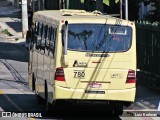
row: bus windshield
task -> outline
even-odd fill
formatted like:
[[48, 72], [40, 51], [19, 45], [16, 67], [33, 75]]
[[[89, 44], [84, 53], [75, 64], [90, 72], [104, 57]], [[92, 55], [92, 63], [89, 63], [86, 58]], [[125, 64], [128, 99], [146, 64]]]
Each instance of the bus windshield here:
[[68, 48], [69, 50], [82, 51], [108, 52], [121, 52], [129, 50], [132, 40], [132, 31], [131, 27], [125, 26], [118, 26], [103, 24], [69, 24], [68, 27]]

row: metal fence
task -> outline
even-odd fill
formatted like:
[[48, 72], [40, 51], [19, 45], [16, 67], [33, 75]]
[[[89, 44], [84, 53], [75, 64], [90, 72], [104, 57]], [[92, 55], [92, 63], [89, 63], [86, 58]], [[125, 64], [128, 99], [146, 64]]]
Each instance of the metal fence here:
[[160, 26], [156, 23], [151, 23], [147, 21], [138, 21], [136, 22], [137, 38], [137, 66], [140, 70], [138, 73], [137, 71], [137, 75], [140, 79], [139, 78], [140, 82], [141, 83], [149, 87], [156, 89], [160, 89]]

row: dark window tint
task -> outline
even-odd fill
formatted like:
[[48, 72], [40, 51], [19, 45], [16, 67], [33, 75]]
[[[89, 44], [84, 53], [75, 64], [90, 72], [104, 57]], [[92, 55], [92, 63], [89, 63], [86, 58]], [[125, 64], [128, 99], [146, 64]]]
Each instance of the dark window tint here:
[[42, 29], [42, 33], [41, 46], [41, 51], [42, 49], [44, 53], [45, 51], [45, 42], [47, 30], [48, 26], [46, 25], [44, 25]]
[[50, 41], [51, 31], [51, 27], [48, 27], [46, 35], [46, 39], [45, 46], [47, 52], [46, 52], [48, 56], [49, 52]]
[[43, 28], [43, 24], [39, 23], [38, 26], [37, 31], [38, 35], [37, 35], [36, 48], [38, 51], [40, 49], [42, 37]]
[[52, 27], [51, 30], [50, 43], [50, 49], [49, 47], [50, 52], [49, 53], [50, 57], [54, 57], [55, 48], [56, 36], [57, 32], [57, 28], [56, 27]]

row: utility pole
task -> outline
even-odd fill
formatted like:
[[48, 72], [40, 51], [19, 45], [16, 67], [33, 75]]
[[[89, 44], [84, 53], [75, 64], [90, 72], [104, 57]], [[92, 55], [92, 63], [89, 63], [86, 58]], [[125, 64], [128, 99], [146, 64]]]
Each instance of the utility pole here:
[[123, 6], [122, 8], [123, 3], [122, 5], [122, 0], [118, 1], [120, 2], [120, 16], [121, 20], [123, 16], [122, 12], [123, 10], [122, 11]]
[[26, 38], [26, 36], [28, 29], [28, 17], [27, 4], [27, 0], [22, 0], [22, 37], [25, 38]]
[[63, 8], [64, 9], [66, 9], [65, 2], [65, 0], [62, 0], [63, 4], [62, 2]]
[[68, 0], [66, 2], [66, 9], [69, 9], [69, 5], [70, 1]]
[[128, 20], [128, 0], [125, 0], [125, 19]]

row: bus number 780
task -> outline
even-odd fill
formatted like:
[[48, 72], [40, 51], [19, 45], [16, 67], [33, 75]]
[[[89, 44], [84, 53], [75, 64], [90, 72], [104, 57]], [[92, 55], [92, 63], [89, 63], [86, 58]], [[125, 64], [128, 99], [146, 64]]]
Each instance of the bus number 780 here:
[[85, 72], [83, 71], [75, 71], [74, 74], [74, 78], [84, 78], [85, 76]]

